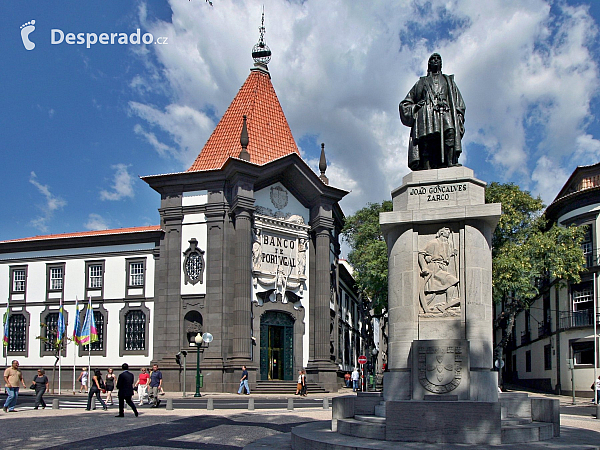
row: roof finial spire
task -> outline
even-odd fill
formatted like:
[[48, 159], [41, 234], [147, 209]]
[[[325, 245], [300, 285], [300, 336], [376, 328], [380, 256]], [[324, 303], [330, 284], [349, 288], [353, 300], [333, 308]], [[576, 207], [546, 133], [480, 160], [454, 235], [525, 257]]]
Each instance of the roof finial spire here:
[[250, 155], [248, 151], [247, 152], [247, 147], [249, 142], [249, 138], [247, 128], [247, 116], [243, 114], [243, 125], [240, 138], [240, 141], [242, 148], [238, 158], [250, 162]]
[[260, 37], [258, 43], [253, 46], [252, 56], [255, 62], [255, 66], [260, 66], [265, 68], [270, 61], [271, 57], [271, 53], [270, 49], [267, 45], [264, 40], [264, 35], [266, 31], [264, 25], [264, 4], [263, 9], [262, 15], [261, 26], [259, 29]]
[[321, 142], [321, 151], [319, 163], [319, 169], [321, 173], [319, 177], [323, 182], [324, 184], [328, 185], [329, 181], [325, 173], [327, 166], [325, 155], [325, 149], [324, 151], [325, 144]]

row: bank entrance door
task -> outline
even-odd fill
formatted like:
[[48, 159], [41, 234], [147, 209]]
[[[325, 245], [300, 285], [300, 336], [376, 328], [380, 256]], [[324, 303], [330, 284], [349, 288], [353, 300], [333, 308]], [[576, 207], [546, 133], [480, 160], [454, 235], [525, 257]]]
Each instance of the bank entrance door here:
[[293, 318], [289, 315], [285, 313], [269, 311], [261, 316], [260, 333], [260, 370], [261, 380], [293, 380]]

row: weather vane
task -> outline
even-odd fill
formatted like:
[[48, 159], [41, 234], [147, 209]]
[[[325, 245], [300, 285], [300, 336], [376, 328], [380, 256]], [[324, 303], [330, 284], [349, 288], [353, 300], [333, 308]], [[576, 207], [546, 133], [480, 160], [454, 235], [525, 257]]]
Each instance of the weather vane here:
[[259, 27], [260, 37], [258, 43], [253, 46], [252, 56], [255, 62], [266, 65], [270, 62], [271, 58], [271, 53], [270, 49], [267, 45], [264, 40], [265, 29], [264, 24], [264, 4], [263, 6], [262, 19], [261, 23], [261, 27]]

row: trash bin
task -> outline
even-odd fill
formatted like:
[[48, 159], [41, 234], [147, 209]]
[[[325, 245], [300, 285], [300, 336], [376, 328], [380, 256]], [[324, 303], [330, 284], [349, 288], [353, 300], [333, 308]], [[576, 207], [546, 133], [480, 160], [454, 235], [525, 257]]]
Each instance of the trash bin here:
[[203, 374], [199, 374], [199, 387], [202, 388], [203, 386]]

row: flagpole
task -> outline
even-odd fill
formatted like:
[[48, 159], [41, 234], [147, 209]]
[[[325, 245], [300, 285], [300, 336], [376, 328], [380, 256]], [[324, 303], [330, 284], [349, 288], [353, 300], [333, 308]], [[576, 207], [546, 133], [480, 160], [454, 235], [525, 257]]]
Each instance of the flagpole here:
[[[88, 391], [89, 389], [92, 383], [90, 383], [92, 379], [91, 370], [91, 330], [90, 332], [90, 337], [88, 341]], [[88, 311], [93, 319], [93, 312], [91, 299], [91, 295], [87, 297], [89, 301], [88, 304]]]

